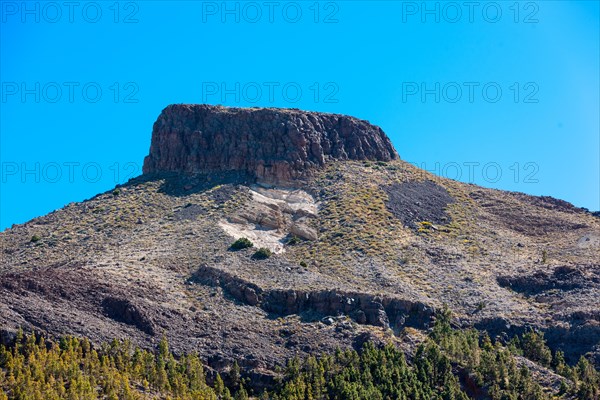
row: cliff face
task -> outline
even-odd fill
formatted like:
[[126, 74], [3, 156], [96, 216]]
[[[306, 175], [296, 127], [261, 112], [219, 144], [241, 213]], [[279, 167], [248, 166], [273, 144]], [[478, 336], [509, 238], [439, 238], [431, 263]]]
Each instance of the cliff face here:
[[232, 172], [265, 182], [280, 183], [305, 177], [316, 167], [322, 167], [330, 160], [367, 160], [390, 161], [399, 158], [390, 141], [381, 129], [365, 121], [348, 116], [310, 112], [290, 109], [248, 109], [203, 105], [171, 105], [164, 109], [154, 124], [150, 152], [144, 162], [143, 172], [147, 174], [165, 172], [178, 172], [186, 174]]

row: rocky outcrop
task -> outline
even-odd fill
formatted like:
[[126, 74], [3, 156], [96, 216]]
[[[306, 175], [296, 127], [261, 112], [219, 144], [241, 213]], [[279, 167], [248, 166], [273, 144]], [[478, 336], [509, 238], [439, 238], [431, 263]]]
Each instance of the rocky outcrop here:
[[224, 220], [219, 222], [219, 226], [227, 233], [235, 239], [243, 237], [249, 239], [258, 247], [266, 247], [274, 253], [281, 253], [285, 251], [284, 244], [292, 239], [317, 240], [317, 230], [310, 225], [317, 218], [318, 206], [314, 198], [308, 193], [299, 189], [274, 189], [264, 188], [253, 184], [248, 190], [248, 200], [241, 205]]
[[144, 161], [143, 172], [147, 174], [173, 172], [188, 174], [221, 174], [225, 172], [236, 172], [242, 177], [269, 183], [284, 183], [307, 176], [313, 168], [323, 166], [330, 160], [370, 160], [389, 161], [399, 158], [390, 141], [382, 130], [366, 121], [347, 116], [303, 111], [294, 109], [252, 108], [227, 108], [219, 106], [173, 104], [164, 109], [154, 124], [150, 152]]
[[317, 290], [313, 291], [290, 289], [264, 289], [252, 283], [221, 270], [204, 265], [200, 267], [190, 280], [196, 283], [212, 286], [219, 286], [237, 301], [253, 306], [257, 306], [274, 315], [279, 316], [311, 313], [318, 317], [346, 315], [359, 324], [371, 325], [398, 330], [406, 326], [421, 329], [427, 328], [435, 315], [435, 309], [423, 303], [397, 298], [366, 293], [344, 292], [336, 290]]
[[102, 303], [102, 308], [108, 317], [116, 321], [131, 325], [150, 335], [154, 335], [155, 333], [153, 324], [144, 312], [137, 306], [127, 299], [111, 297], [106, 297]]
[[504, 276], [499, 276], [497, 279], [498, 284], [503, 287], [508, 287], [517, 292], [530, 296], [538, 295], [552, 290], [567, 291], [593, 286], [600, 286], [600, 265], [589, 265], [577, 267], [572, 266], [560, 266], [555, 268], [551, 274], [547, 271], [538, 271], [530, 275]]

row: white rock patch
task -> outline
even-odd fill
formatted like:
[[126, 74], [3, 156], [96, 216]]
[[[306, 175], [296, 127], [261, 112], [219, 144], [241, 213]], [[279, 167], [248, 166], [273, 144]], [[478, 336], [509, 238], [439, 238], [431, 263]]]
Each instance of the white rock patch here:
[[261, 229], [258, 225], [249, 224], [231, 223], [223, 220], [219, 222], [219, 226], [229, 235], [236, 239], [244, 237], [252, 241], [256, 248], [265, 247], [275, 253], [280, 253], [284, 252], [284, 248], [282, 240], [287, 234], [274, 229]]
[[268, 204], [287, 205], [291, 210], [296, 211], [302, 210], [312, 215], [316, 216], [318, 211], [318, 205], [310, 194], [300, 189], [270, 189], [255, 185], [251, 187], [250, 192], [255, 200], [264, 204]]
[[249, 189], [252, 196], [251, 204], [247, 204], [239, 212], [231, 216], [226, 220], [219, 221], [219, 226], [229, 235], [236, 239], [244, 237], [252, 241], [256, 247], [265, 247], [275, 253], [285, 252], [284, 239], [290, 233], [300, 236], [305, 239], [312, 240], [316, 239], [316, 231], [307, 224], [308, 220], [317, 216], [318, 204], [311, 195], [301, 189], [291, 189], [269, 188], [254, 185]]

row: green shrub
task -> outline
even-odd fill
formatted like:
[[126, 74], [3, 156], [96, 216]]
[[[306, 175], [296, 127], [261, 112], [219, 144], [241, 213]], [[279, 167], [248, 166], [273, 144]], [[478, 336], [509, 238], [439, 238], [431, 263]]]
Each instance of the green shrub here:
[[253, 257], [254, 259], [258, 259], [260, 260], [269, 258], [273, 254], [269, 249], [265, 248], [260, 248], [254, 253]]
[[479, 301], [477, 304], [477, 311], [481, 311], [485, 308], [486, 304], [484, 301]]
[[37, 235], [34, 235], [32, 236], [30, 241], [33, 243], [39, 242], [41, 239], [41, 237]]
[[301, 240], [298, 236], [294, 235], [292, 235], [289, 239], [286, 244], [289, 245], [295, 245], [301, 242]]
[[253, 247], [254, 245], [249, 239], [245, 238], [239, 238], [229, 247], [234, 250], [239, 250]]

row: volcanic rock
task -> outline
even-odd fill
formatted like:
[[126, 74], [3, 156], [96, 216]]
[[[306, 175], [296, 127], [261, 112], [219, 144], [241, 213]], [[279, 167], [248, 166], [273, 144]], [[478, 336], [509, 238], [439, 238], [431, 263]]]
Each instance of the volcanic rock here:
[[227, 108], [218, 106], [177, 104], [168, 106], [164, 109], [154, 124], [150, 152], [144, 161], [143, 172], [147, 174], [166, 172], [175, 172], [189, 174], [216, 174], [233, 171], [243, 177], [269, 183], [284, 183], [307, 176], [313, 168], [323, 166], [330, 160], [360, 160], [389, 161], [399, 158], [390, 141], [381, 129], [363, 120], [347, 116], [303, 111], [295, 109]]

